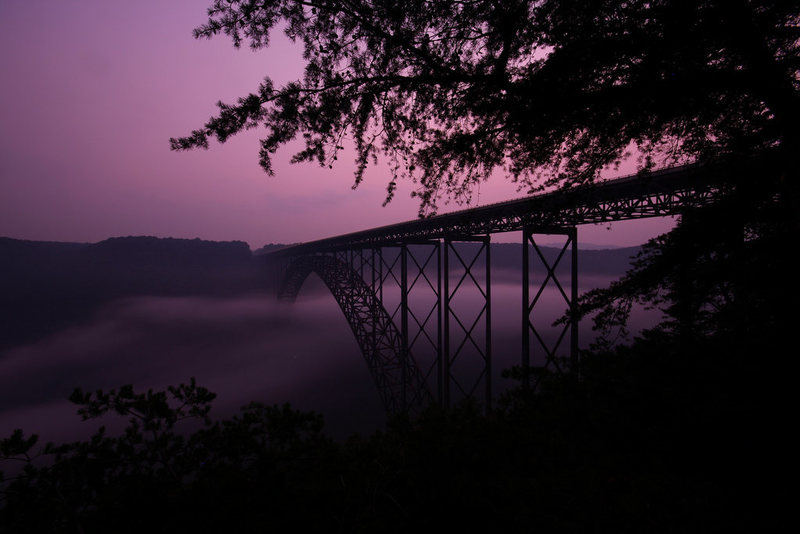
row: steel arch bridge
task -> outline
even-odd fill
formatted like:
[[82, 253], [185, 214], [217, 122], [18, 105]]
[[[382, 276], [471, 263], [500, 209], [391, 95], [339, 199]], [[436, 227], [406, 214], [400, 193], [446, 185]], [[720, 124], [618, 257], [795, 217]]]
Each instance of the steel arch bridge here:
[[[577, 229], [579, 225], [682, 214], [685, 210], [714, 204], [731, 193], [740, 177], [759, 168], [741, 163], [709, 166], [695, 164], [646, 173], [352, 233], [288, 247], [266, 255], [278, 299], [293, 301], [308, 275], [314, 271], [330, 289], [351, 327], [388, 413], [417, 412], [435, 402], [446, 407], [459, 398], [473, 397], [489, 410], [492, 401], [491, 278], [491, 234], [521, 230], [523, 243], [520, 318], [522, 339], [521, 360], [524, 387], [537, 387], [531, 355], [536, 350], [542, 369], [559, 372], [577, 369], [578, 347], [577, 301], [578, 297]], [[560, 329], [554, 342], [548, 342], [531, 319], [547, 283], [554, 285], [572, 316]], [[538, 245], [536, 235], [562, 235], [565, 241], [557, 257], [548, 259]], [[530, 275], [532, 253], [544, 265], [546, 273], [542, 285], [533, 288]], [[468, 288], [477, 304], [468, 314], [454, 302]], [[569, 263], [569, 283], [562, 283], [563, 274], [562, 263]]]

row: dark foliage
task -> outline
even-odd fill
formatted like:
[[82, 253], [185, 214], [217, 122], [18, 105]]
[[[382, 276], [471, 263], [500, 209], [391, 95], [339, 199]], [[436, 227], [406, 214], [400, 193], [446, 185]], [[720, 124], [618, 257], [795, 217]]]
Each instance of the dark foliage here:
[[[448, 411], [432, 409], [413, 420], [399, 418], [371, 437], [335, 442], [323, 436], [321, 417], [278, 406], [248, 405], [232, 419], [215, 422], [207, 418], [214, 395], [192, 382], [164, 392], [135, 393], [129, 386], [107, 392], [76, 392], [71, 396], [84, 420], [113, 412], [131, 419], [123, 435], [109, 436], [102, 430], [86, 441], [59, 445], [48, 444], [36, 454], [37, 441], [19, 431], [0, 443], [1, 459], [25, 466], [3, 482], [0, 530], [6, 532], [177, 532], [264, 531], [403, 532], [441, 529], [449, 531], [544, 532], [684, 532], [765, 531], [783, 526], [790, 496], [779, 475], [790, 452], [787, 377], [776, 376], [769, 360], [752, 358], [753, 342], [716, 336], [700, 337], [688, 350], [678, 335], [656, 329], [629, 346], [583, 356], [582, 379], [548, 374], [537, 395], [522, 389], [511, 391], [489, 416], [470, 403]], [[759, 346], [765, 355], [777, 354], [778, 341]], [[181, 431], [177, 423], [187, 418], [197, 423]]]
[[524, 0], [412, 1], [360, 0], [214, 0], [207, 23], [195, 29], [195, 37], [209, 38], [222, 33], [255, 49], [267, 47], [271, 30], [281, 28], [303, 46], [306, 65], [304, 78], [276, 88], [268, 77], [255, 92], [231, 104], [219, 103], [219, 114], [189, 136], [170, 140], [173, 149], [207, 148], [211, 136], [222, 142], [244, 129], [266, 127], [259, 160], [266, 172], [272, 173], [271, 158], [279, 147], [298, 137], [306, 144], [292, 159], [332, 165], [348, 135], [356, 147], [355, 186], [361, 181], [369, 161], [382, 152], [393, 164], [387, 199], [392, 196], [398, 177], [415, 179], [423, 213], [435, 211], [438, 199], [468, 196], [472, 186], [498, 168], [528, 186], [578, 184], [594, 179], [603, 167], [617, 163], [633, 147], [643, 156], [642, 167], [698, 159], [758, 154], [778, 146], [793, 155], [800, 146], [798, 85], [800, 18], [797, 2], [784, 0], [620, 1]]
[[581, 315], [594, 314], [595, 327], [603, 332], [597, 347], [608, 348], [627, 334], [626, 324], [634, 303], [660, 309], [665, 318], [659, 329], [680, 335], [687, 344], [707, 336], [728, 336], [732, 339], [783, 339], [797, 315], [796, 306], [799, 296], [794, 279], [793, 258], [798, 229], [797, 197], [792, 187], [777, 193], [775, 189], [741, 186], [725, 201], [713, 206], [685, 213], [674, 231], [647, 242], [634, 261], [632, 269], [621, 279], [605, 289], [595, 289], [581, 296], [579, 308]]
[[[633, 300], [663, 307], [668, 321], [625, 346], [605, 345], [583, 356], [579, 377], [546, 375], [537, 395], [523, 389], [510, 392], [497, 410], [486, 416], [469, 404], [448, 412], [431, 410], [414, 420], [397, 419], [383, 432], [338, 443], [324, 437], [321, 418], [285, 407], [247, 406], [238, 417], [216, 423], [208, 418], [212, 394], [192, 382], [164, 392], [136, 393], [132, 388], [72, 395], [84, 418], [115, 412], [131, 419], [123, 435], [109, 436], [102, 430], [84, 442], [37, 447], [37, 440], [18, 431], [0, 443], [0, 457], [23, 466], [4, 482], [0, 527], [7, 532], [173, 532], [266, 531], [407, 532], [422, 531], [691, 532], [784, 530], [791, 505], [785, 473], [790, 456], [790, 376], [786, 349], [796, 301], [784, 288], [791, 273], [786, 243], [797, 239], [796, 167], [782, 164], [760, 188], [761, 176], [741, 181], [729, 203], [684, 216], [677, 231], [650, 244], [625, 280], [583, 299], [585, 311], [602, 310], [600, 326], [616, 326]], [[647, 158], [746, 157], [777, 148], [779, 162], [789, 162], [798, 149], [798, 3], [742, 0], [597, 2], [541, 1], [396, 2], [343, 0], [313, 2], [216, 0], [197, 36], [225, 33], [256, 48], [267, 45], [269, 30], [284, 21], [290, 36], [303, 42], [307, 63], [305, 79], [276, 90], [267, 79], [256, 93], [227, 106], [202, 129], [172, 143], [175, 149], [197, 147], [264, 123], [268, 131], [262, 146], [262, 165], [269, 172], [272, 153], [299, 135], [307, 145], [294, 159], [331, 164], [345, 134], [355, 137], [357, 184], [369, 160], [381, 150], [396, 161], [394, 180], [404, 174], [418, 180], [423, 211], [434, 208], [440, 195], [465, 194], [473, 183], [504, 164], [515, 178], [533, 182], [543, 167], [553, 184], [592, 180], [602, 166], [614, 163], [633, 143]], [[179, 430], [178, 421], [195, 420], [195, 429]]]

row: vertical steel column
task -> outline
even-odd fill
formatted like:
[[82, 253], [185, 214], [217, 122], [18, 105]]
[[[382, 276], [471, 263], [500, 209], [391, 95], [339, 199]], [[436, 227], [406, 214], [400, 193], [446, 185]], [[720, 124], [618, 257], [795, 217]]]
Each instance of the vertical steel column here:
[[443, 371], [442, 384], [442, 406], [449, 409], [450, 403], [450, 310], [449, 267], [449, 253], [452, 242], [448, 237], [443, 240], [443, 270], [442, 274], [444, 281], [444, 306], [442, 312], [444, 317], [443, 334], [444, 339], [443, 344], [444, 348], [442, 354]]
[[408, 355], [408, 343], [409, 339], [408, 330], [408, 286], [407, 263], [408, 251], [407, 246], [404, 242], [401, 246], [401, 344], [402, 350], [401, 359], [402, 373], [401, 371], [402, 381], [402, 410], [406, 411], [408, 407]]
[[569, 238], [572, 243], [571, 274], [571, 297], [570, 308], [571, 338], [570, 357], [571, 371], [577, 379], [580, 373], [579, 370], [578, 335], [579, 337], [578, 326], [577, 304], [578, 302], [578, 252], [577, 227], [573, 227], [569, 229]]
[[530, 386], [530, 313], [529, 305], [530, 301], [529, 288], [529, 250], [528, 243], [531, 233], [528, 227], [523, 229], [522, 249], [522, 352], [522, 385], [527, 390]]
[[377, 295], [376, 288], [376, 269], [375, 264], [376, 250], [373, 246], [370, 250], [370, 262], [371, 269], [370, 288], [373, 293]]
[[[373, 357], [378, 354], [378, 329], [380, 312], [379, 307], [381, 305], [380, 301], [376, 302], [373, 298], [373, 304], [371, 312], [372, 327], [371, 338], [371, 348]], [[376, 277], [377, 273], [375, 261], [376, 261], [376, 250], [374, 247], [370, 249], [371, 257], [371, 281], [370, 288], [373, 295], [377, 295], [377, 286]]]
[[[444, 297], [444, 341], [443, 360], [444, 364], [443, 383], [444, 407], [450, 406], [450, 388], [454, 385], [458, 393], [467, 398], [479, 396], [482, 388], [485, 396], [484, 405], [487, 411], [491, 408], [491, 273], [490, 235], [484, 236], [458, 236], [456, 241], [466, 243], [480, 243], [480, 247], [473, 253], [471, 247], [465, 246], [460, 253], [452, 238], [445, 238], [444, 255], [445, 270], [443, 274], [445, 282]], [[469, 313], [470, 320], [464, 320], [463, 311], [459, 311], [450, 306], [458, 291], [469, 291], [463, 288], [466, 281], [467, 286], [474, 287], [482, 298], [483, 303], [473, 320]], [[453, 375], [453, 365], [457, 359], [469, 358], [468, 354], [471, 350], [475, 352], [481, 366], [476, 378]], [[459, 279], [452, 291], [449, 282], [449, 265], [451, 252], [458, 263]], [[485, 268], [485, 279], [482, 283], [475, 275], [475, 268], [481, 254], [484, 254]], [[482, 346], [476, 341], [475, 330], [480, 324], [484, 325], [484, 342]], [[451, 317], [454, 321], [455, 330], [459, 336], [455, 342], [455, 351], [451, 346]], [[480, 380], [486, 381], [481, 389]]]
[[378, 296], [379, 301], [383, 304], [383, 256], [382, 252], [383, 248], [379, 246], [378, 251], [378, 287], [376, 292]]
[[485, 253], [486, 295], [486, 335], [485, 339], [486, 347], [485, 352], [486, 410], [487, 414], [491, 410], [492, 400], [492, 391], [491, 384], [492, 380], [491, 367], [492, 352], [491, 333], [491, 274], [490, 235], [486, 234], [485, 245], [486, 249]]
[[443, 406], [443, 383], [444, 375], [443, 360], [445, 352], [443, 350], [443, 336], [442, 305], [442, 251], [443, 249], [441, 240], [437, 240], [437, 311], [437, 402], [439, 406]]
[[[570, 372], [578, 373], [579, 365], [577, 305], [578, 299], [578, 262], [577, 231], [576, 227], [564, 228], [527, 228], [523, 229], [523, 283], [522, 294], [523, 306], [522, 357], [523, 387], [529, 387], [531, 370], [530, 357], [530, 332], [532, 331], [545, 355], [545, 360], [542, 368], [547, 370], [551, 365], [559, 372], [563, 372], [558, 360], [558, 349], [566, 333], [570, 332], [569, 364]], [[531, 320], [531, 315], [545, 288], [551, 280], [563, 298], [568, 307], [569, 319], [558, 338], [552, 346], [548, 346]], [[533, 238], [534, 233], [564, 235], [566, 240], [559, 254], [551, 264]], [[530, 244], [534, 247], [546, 271], [546, 275], [535, 296], [531, 300], [529, 291], [530, 277], [529, 272], [530, 268], [529, 249]], [[571, 247], [570, 296], [567, 295], [558, 279], [556, 271], [569, 246]], [[535, 385], [539, 382], [537, 376]]]
[[[438, 399], [440, 391], [440, 372], [442, 348], [441, 324], [440, 317], [441, 310], [440, 253], [441, 241], [421, 240], [417, 242], [405, 242], [407, 279], [406, 288], [408, 312], [407, 311], [408, 341], [407, 349], [409, 370], [417, 369], [421, 372], [424, 386], [428, 391], [429, 400]], [[421, 391], [412, 391], [413, 395], [409, 397], [409, 404], [414, 405], [425, 393]], [[436, 264], [436, 272], [431, 274], [432, 262]], [[414, 377], [408, 377], [412, 382]], [[437, 331], [433, 333], [431, 327]], [[434, 299], [430, 300], [431, 293]]]

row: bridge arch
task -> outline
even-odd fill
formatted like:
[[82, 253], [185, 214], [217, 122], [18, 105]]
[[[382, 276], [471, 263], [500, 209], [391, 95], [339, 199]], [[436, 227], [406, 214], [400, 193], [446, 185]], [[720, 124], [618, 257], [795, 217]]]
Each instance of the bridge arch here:
[[293, 302], [308, 276], [313, 272], [319, 276], [331, 292], [345, 316], [355, 336], [374, 382], [377, 387], [387, 413], [415, 413], [433, 403], [433, 397], [426, 385], [422, 374], [412, 357], [403, 347], [401, 334], [375, 293], [357, 272], [345, 262], [330, 255], [303, 255], [292, 260], [281, 279], [277, 295], [280, 300]]
[[[435, 353], [437, 400], [444, 408], [450, 405], [451, 392], [470, 398], [484, 385], [486, 410], [491, 408], [491, 317], [490, 236], [495, 233], [518, 231], [522, 233], [521, 367], [524, 387], [536, 387], [534, 367], [578, 373], [577, 257], [577, 229], [580, 225], [676, 215], [719, 202], [735, 191], [739, 178], [749, 171], [763, 175], [766, 169], [776, 170], [770, 158], [733, 160], [712, 165], [695, 164], [638, 174], [565, 190], [552, 191], [518, 199], [380, 227], [286, 247], [269, 253], [266, 259], [274, 270], [273, 284], [281, 280], [278, 296], [292, 301], [310, 272], [316, 272], [334, 295], [355, 334], [388, 412], [412, 411], [432, 397], [424, 385], [435, 367], [428, 367], [423, 376], [417, 365], [425, 361], [425, 351], [417, 352], [419, 362], [412, 361], [415, 340], [427, 339]], [[551, 281], [572, 311], [554, 345], [546, 344], [531, 318], [544, 288]], [[420, 277], [408, 278], [409, 257], [414, 272], [423, 273], [431, 256], [419, 263], [410, 251], [416, 245], [435, 245], [436, 283], [425, 278], [437, 300], [435, 306], [418, 317], [410, 310], [409, 295]], [[476, 321], [461, 322], [452, 301], [465, 282], [477, 288], [486, 303]], [[465, 260], [455, 245], [462, 242], [484, 242], [485, 282], [482, 286], [472, 269], [481, 253]], [[566, 237], [561, 251], [553, 264], [542, 254], [533, 235], [557, 233]], [[463, 388], [458, 375], [464, 367], [461, 351], [464, 346], [476, 348], [480, 373]], [[383, 283], [400, 288], [399, 325], [393, 324], [383, 305]], [[544, 266], [544, 280], [536, 291], [531, 291], [531, 247]], [[569, 249], [571, 286], [563, 287], [558, 279], [558, 265]], [[564, 339], [569, 339], [569, 369], [560, 368], [557, 351]], [[371, 286], [351, 268], [357, 263], [372, 274]], [[485, 318], [484, 338], [478, 347], [472, 331]], [[399, 261], [383, 261], [383, 248], [400, 250], [400, 255], [388, 254]], [[431, 317], [435, 318], [437, 332], [429, 337], [425, 329]], [[541, 367], [530, 362], [532, 349], [544, 358]], [[457, 357], [460, 368], [453, 372]], [[456, 270], [453, 287], [449, 283]]]

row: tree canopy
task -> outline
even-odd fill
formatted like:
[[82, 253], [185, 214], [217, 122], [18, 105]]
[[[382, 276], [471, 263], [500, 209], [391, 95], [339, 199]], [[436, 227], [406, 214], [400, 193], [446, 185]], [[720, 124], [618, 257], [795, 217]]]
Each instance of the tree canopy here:
[[[793, 388], [767, 389], [781, 376], [787, 383], [793, 374], [770, 371], [762, 386], [749, 372], [745, 380], [718, 364], [729, 352], [706, 350], [715, 340], [706, 339], [686, 353], [655, 337], [643, 346], [587, 359], [580, 384], [564, 376], [548, 375], [539, 396], [522, 389], [511, 389], [491, 415], [482, 415], [475, 404], [464, 404], [447, 411], [432, 408], [413, 420], [398, 418], [374, 434], [335, 442], [323, 433], [323, 417], [284, 406], [247, 405], [237, 414], [220, 420], [208, 417], [215, 395], [193, 381], [162, 391], [139, 392], [129, 385], [107, 391], [75, 391], [70, 398], [84, 421], [120, 416], [129, 420], [123, 432], [114, 434], [102, 428], [81, 441], [40, 445], [36, 436], [17, 430], [0, 442], [0, 507], [0, 532], [169, 533], [240, 532], [386, 532], [469, 531], [528, 532], [534, 527], [546, 532], [694, 532], [721, 531], [777, 531], [789, 521], [794, 496], [775, 474], [785, 472], [792, 446], [789, 408], [752, 410], [749, 397], [791, 396]], [[649, 358], [636, 357], [637, 350], [647, 350]], [[714, 381], [723, 372], [730, 380]]]
[[577, 2], [573, 0], [407, 0], [213, 0], [207, 23], [194, 30], [198, 39], [228, 34], [236, 47], [267, 48], [272, 30], [282, 28], [292, 40], [302, 43], [306, 63], [303, 78], [277, 88], [268, 76], [254, 92], [232, 104], [218, 103], [219, 113], [188, 136], [170, 139], [173, 150], [207, 147], [212, 136], [221, 142], [243, 130], [263, 126], [267, 131], [261, 142], [260, 164], [268, 174], [273, 172], [271, 159], [280, 146], [301, 138], [305, 145], [292, 159], [331, 165], [349, 137], [355, 146], [355, 186], [361, 182], [368, 164], [380, 155], [393, 163], [387, 198], [391, 199], [398, 179], [413, 179], [423, 214], [434, 212], [441, 198], [468, 197], [471, 187], [499, 169], [531, 191], [547, 186], [584, 184], [634, 152], [642, 168], [707, 158], [754, 154], [776, 148], [793, 151], [800, 145], [800, 6], [789, 0], [648, 0]]

